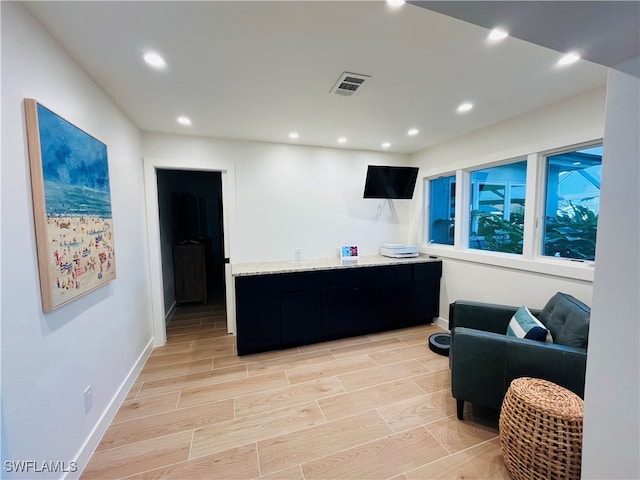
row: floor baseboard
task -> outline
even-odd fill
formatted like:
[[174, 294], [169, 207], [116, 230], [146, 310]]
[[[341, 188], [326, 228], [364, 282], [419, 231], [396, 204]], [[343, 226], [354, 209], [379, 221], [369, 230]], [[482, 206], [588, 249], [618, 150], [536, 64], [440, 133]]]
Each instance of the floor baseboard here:
[[74, 459], [77, 469], [75, 472], [68, 472], [61, 478], [64, 480], [78, 480], [86, 467], [92, 455], [99, 444], [104, 434], [110, 425], [132, 386], [146, 362], [153, 349], [153, 339], [150, 339], [140, 355], [122, 383], [114, 396], [97, 423], [82, 446]]
[[174, 301], [168, 312], [165, 315], [165, 326], [169, 326], [168, 325], [171, 319], [177, 308], [177, 303], [178, 302]]
[[448, 320], [441, 318], [443, 317], [437, 317], [439, 318], [435, 319], [433, 323], [438, 326], [448, 331], [449, 331], [449, 324]]

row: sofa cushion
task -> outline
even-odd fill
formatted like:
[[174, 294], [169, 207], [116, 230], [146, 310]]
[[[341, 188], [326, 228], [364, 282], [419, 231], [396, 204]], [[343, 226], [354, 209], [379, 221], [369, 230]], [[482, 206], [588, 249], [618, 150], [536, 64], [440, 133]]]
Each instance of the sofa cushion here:
[[506, 335], [534, 340], [543, 341], [547, 340], [547, 338], [549, 331], [525, 306], [521, 306], [512, 317], [507, 328]]
[[550, 299], [542, 310], [539, 317], [541, 321], [550, 331], [556, 344], [587, 349], [590, 317], [590, 308], [569, 294], [558, 292]]

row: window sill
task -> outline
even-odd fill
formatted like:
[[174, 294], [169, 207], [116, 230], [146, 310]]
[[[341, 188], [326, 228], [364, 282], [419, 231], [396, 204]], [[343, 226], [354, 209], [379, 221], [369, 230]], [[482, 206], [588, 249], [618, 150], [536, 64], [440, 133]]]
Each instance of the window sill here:
[[534, 258], [527, 258], [517, 255], [468, 249], [457, 249], [453, 246], [428, 244], [420, 246], [419, 251], [424, 254], [481, 264], [510, 269], [589, 282], [593, 283], [594, 271], [594, 262], [586, 261], [577, 261], [569, 259], [559, 259], [542, 257]]

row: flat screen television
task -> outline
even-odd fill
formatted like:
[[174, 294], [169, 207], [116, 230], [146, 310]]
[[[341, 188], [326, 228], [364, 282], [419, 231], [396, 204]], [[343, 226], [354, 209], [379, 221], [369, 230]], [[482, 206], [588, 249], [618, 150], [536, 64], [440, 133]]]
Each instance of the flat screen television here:
[[412, 199], [418, 172], [418, 167], [379, 166], [375, 165], [369, 165], [368, 167], [364, 191], [364, 198], [395, 199]]

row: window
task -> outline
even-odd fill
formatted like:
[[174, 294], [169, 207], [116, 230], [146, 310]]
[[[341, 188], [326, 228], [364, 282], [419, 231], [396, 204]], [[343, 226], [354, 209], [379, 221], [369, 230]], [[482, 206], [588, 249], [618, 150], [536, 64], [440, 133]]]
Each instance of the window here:
[[525, 193], [527, 161], [520, 161], [514, 163], [478, 170], [472, 171], [470, 176], [471, 188], [471, 206], [469, 240], [469, 247], [475, 249], [495, 251], [499, 252], [521, 254], [523, 246]]
[[602, 156], [602, 145], [546, 156], [546, 193], [543, 250], [544, 255], [584, 260], [595, 260], [596, 235], [599, 209]]
[[[424, 246], [427, 252], [459, 259], [511, 268], [523, 269], [584, 280], [593, 280], [593, 263], [595, 259], [596, 239], [599, 211], [603, 147], [601, 139], [542, 151], [532, 151], [523, 156], [487, 164], [482, 164], [447, 172], [441, 177], [426, 178], [424, 221]], [[584, 261], [583, 265], [565, 260]]]
[[429, 185], [429, 219], [428, 242], [449, 245], [454, 245], [455, 202], [455, 195], [456, 179], [455, 175], [430, 180]]

